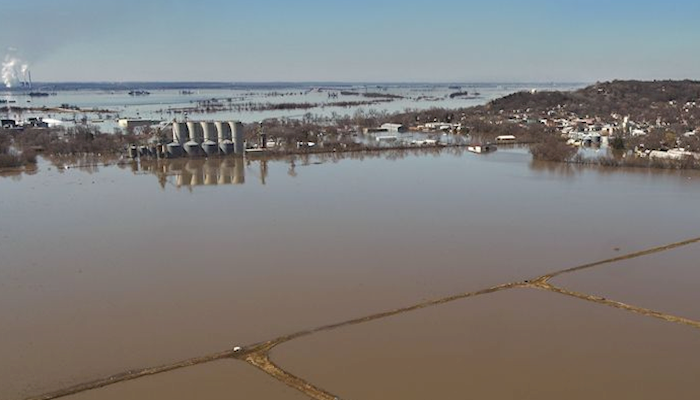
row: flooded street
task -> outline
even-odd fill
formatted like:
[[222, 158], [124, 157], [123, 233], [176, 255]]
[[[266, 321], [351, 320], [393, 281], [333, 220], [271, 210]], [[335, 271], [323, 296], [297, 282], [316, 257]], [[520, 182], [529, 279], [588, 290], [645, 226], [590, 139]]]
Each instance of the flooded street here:
[[509, 291], [476, 297], [433, 308], [301, 339], [282, 345], [271, 353], [272, 360], [286, 367], [289, 371], [325, 388], [332, 388], [340, 398], [373, 400], [447, 398], [459, 392], [464, 398], [515, 399], [656, 399], [665, 397], [688, 400], [697, 398], [697, 382], [700, 360], [695, 356], [700, 347], [699, 331], [607, 308], [532, 290], [516, 289]]
[[305, 400], [306, 396], [260, 373], [240, 362], [229, 360], [209, 364], [142, 379], [93, 391], [84, 392], [67, 398], [71, 400], [147, 400], [158, 398], [171, 400], [204, 398], [214, 400], [225, 400], [233, 398], [256, 399]]
[[610, 268], [592, 269], [554, 278], [551, 282], [555, 285], [579, 292], [588, 293], [671, 314], [700, 321], [700, 294], [697, 289], [697, 281], [700, 270], [700, 245], [695, 244], [670, 252], [658, 254], [634, 260], [623, 261]]
[[[558, 270], [700, 236], [700, 174], [695, 172], [607, 169], [532, 162], [526, 150], [505, 148], [482, 157], [456, 150], [354, 154], [273, 160], [179, 160], [165, 163], [61, 169], [42, 163], [37, 174], [0, 178], [0, 399], [18, 400], [129, 370], [167, 364], [426, 301], [534, 278]], [[634, 398], [698, 398], [695, 352], [700, 344], [698, 330], [535, 289], [514, 289], [287, 342], [272, 351], [272, 361], [343, 399], [462, 397], [557, 399], [605, 397]], [[698, 244], [552, 279], [551, 284], [689, 318], [699, 318], [692, 284], [697, 278]], [[224, 360], [75, 395], [74, 399], [147, 398], [152, 391], [164, 398], [179, 398], [171, 382], [191, 382], [198, 398], [303, 398], [299, 393], [237, 360]]]

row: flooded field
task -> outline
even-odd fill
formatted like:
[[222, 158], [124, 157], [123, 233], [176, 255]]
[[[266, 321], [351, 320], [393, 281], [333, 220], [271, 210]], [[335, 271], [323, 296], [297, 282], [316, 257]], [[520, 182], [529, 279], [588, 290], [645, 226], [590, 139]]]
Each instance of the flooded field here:
[[446, 305], [299, 339], [272, 350], [271, 359], [291, 372], [306, 379], [344, 399], [403, 399], [412, 400], [453, 397], [483, 399], [561, 399], [584, 400], [598, 398], [621, 399], [697, 399], [697, 373], [700, 361], [695, 355], [700, 348], [700, 337], [698, 329], [670, 325], [655, 320], [551, 294], [522, 289], [513, 290], [470, 298]]
[[[127, 90], [104, 89], [66, 90], [52, 90], [50, 85], [43, 89], [53, 94], [45, 97], [30, 97], [20, 91], [0, 91], [0, 101], [5, 101], [8, 106], [47, 108], [73, 106], [82, 109], [101, 110], [97, 112], [62, 112], [26, 111], [20, 114], [6, 110], [4, 106], [0, 107], [0, 117], [21, 120], [32, 117], [41, 117], [62, 120], [64, 125], [69, 126], [80, 120], [99, 126], [104, 132], [111, 132], [117, 125], [118, 118], [142, 118], [166, 122], [187, 117], [193, 120], [239, 120], [245, 123], [260, 121], [269, 118], [283, 118], [300, 119], [306, 114], [323, 117], [330, 117], [334, 115], [352, 115], [356, 112], [385, 111], [390, 113], [403, 111], [407, 109], [426, 109], [436, 107], [455, 108], [476, 106], [515, 92], [535, 90], [571, 90], [583, 87], [581, 83], [554, 84], [468, 83], [452, 86], [441, 84], [308, 84], [272, 84], [223, 85], [231, 88], [193, 88], [184, 92], [178, 89], [156, 88], [151, 90], [147, 96], [130, 96]], [[308, 104], [314, 106], [307, 108], [256, 110], [256, 107], [280, 104]], [[450, 97], [454, 92], [469, 92], [468, 96]], [[366, 93], [387, 97], [365, 97]], [[211, 106], [216, 104], [226, 106], [221, 109]]]
[[683, 317], [700, 320], [700, 293], [697, 289], [698, 275], [700, 271], [700, 244], [694, 244], [678, 250], [652, 255], [638, 259], [623, 261], [610, 268], [594, 268], [573, 274], [562, 275], [551, 280], [554, 285], [578, 292], [587, 293]]
[[232, 360], [226, 360], [176, 371], [146, 378], [66, 397], [66, 400], [150, 400], [154, 399], [185, 400], [204, 398], [214, 400], [227, 400], [232, 398], [251, 399], [306, 400], [305, 395], [239, 362]]
[[[35, 174], [0, 178], [0, 321], [0, 399], [19, 400], [136, 369], [168, 364], [244, 346], [243, 359], [250, 345], [323, 326], [508, 283], [519, 283], [567, 268], [700, 236], [700, 174], [689, 172], [588, 168], [532, 163], [526, 149], [506, 149], [481, 157], [458, 149], [300, 157], [275, 160], [207, 160], [60, 169], [43, 162]], [[699, 393], [692, 385], [698, 329], [568, 296], [518, 287], [507, 290], [305, 337], [277, 346], [270, 354], [280, 367], [341, 398], [412, 398], [488, 395], [492, 398], [511, 398], [522, 387], [523, 398], [562, 398], [565, 388], [576, 387], [580, 399], [612, 393], [621, 398], [657, 398], [666, 391], [675, 398], [696, 398]], [[691, 263], [699, 245], [690, 245], [623, 263], [648, 262], [644, 278], [609, 282], [609, 274], [627, 270], [622, 263], [554, 277], [551, 284], [696, 319], [686, 301], [656, 302], [675, 295], [677, 284], [699, 278]], [[236, 365], [230, 373], [219, 363], [174, 371], [81, 394], [85, 398], [137, 397], [168, 389], [176, 372], [202, 388], [197, 397], [214, 399], [236, 394], [237, 369], [247, 368], [265, 388], [251, 384], [250, 398], [299, 398], [276, 381], [239, 360], [225, 360]], [[647, 288], [660, 275], [677, 273], [680, 278]], [[687, 302], [695, 299], [686, 284]]]

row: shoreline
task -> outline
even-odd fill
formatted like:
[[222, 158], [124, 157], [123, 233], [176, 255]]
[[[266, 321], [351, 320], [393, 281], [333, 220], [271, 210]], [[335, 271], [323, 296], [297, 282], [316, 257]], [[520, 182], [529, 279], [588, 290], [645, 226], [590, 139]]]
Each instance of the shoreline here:
[[[48, 156], [41, 156], [44, 162], [50, 163], [53, 167], [61, 169], [75, 169], [144, 163], [148, 164], [166, 162], [209, 161], [241, 160], [248, 161], [278, 161], [299, 156], [325, 156], [336, 155], [340, 156], [361, 154], [378, 155], [382, 153], [399, 152], [418, 155], [422, 152], [440, 154], [443, 150], [458, 149], [465, 151], [470, 144], [433, 144], [419, 146], [367, 147], [346, 149], [336, 148], [311, 148], [287, 150], [268, 150], [261, 154], [247, 155], [243, 157], [238, 157], [231, 155], [218, 155], [207, 157], [202, 156], [196, 157], [161, 158], [157, 157], [129, 158], [123, 153], [104, 154], [90, 153], [68, 154], [59, 154]], [[559, 167], [592, 167], [609, 171], [615, 171], [629, 169], [637, 171], [645, 170], [652, 171], [700, 171], [697, 165], [691, 166], [685, 166], [676, 161], [668, 160], [659, 160], [655, 163], [651, 159], [634, 158], [634, 160], [645, 160], [645, 163], [616, 160], [609, 164], [610, 158], [600, 159], [544, 160], [531, 157], [529, 163], [541, 166], [551, 166], [553, 170]], [[16, 176], [22, 174], [35, 174], [40, 172], [38, 163], [17, 167], [0, 168], [0, 178]], [[511, 142], [497, 145], [505, 148], [526, 147], [535, 142]], [[75, 162], [61, 163], [62, 160], [76, 159], [77, 158], [94, 159], [103, 158], [102, 162], [91, 162], [85, 163]], [[488, 154], [473, 154], [476, 156]]]

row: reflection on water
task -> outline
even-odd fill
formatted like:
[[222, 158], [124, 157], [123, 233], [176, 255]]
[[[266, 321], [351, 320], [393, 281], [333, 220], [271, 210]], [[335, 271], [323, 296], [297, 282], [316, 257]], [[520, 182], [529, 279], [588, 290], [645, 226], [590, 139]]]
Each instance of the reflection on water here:
[[547, 173], [561, 177], [572, 177], [581, 172], [583, 166], [579, 164], [572, 164], [560, 162], [553, 162], [537, 160], [531, 160], [530, 167], [531, 171]]
[[700, 174], [697, 170], [687, 169], [672, 169], [658, 168], [636, 167], [617, 167], [559, 162], [555, 162], [536, 160], [532, 160], [529, 165], [530, 169], [534, 172], [544, 175], [549, 175], [556, 178], [574, 178], [580, 175], [586, 171], [594, 171], [601, 176], [618, 175], [630, 175], [656, 177], [662, 176], [668, 179], [695, 180], [700, 179]]
[[265, 186], [268, 182], [269, 163], [287, 163], [287, 176], [294, 178], [299, 177], [305, 167], [337, 163], [343, 160], [365, 160], [380, 159], [388, 161], [399, 161], [408, 157], [431, 156], [435, 157], [444, 156], [461, 157], [467, 154], [482, 161], [515, 164], [527, 163], [534, 176], [575, 179], [587, 171], [594, 171], [602, 176], [611, 175], [629, 175], [664, 176], [671, 179], [692, 180], [700, 179], [700, 172], [693, 170], [681, 170], [650, 168], [612, 167], [532, 160], [528, 146], [518, 145], [500, 145], [498, 151], [492, 154], [475, 155], [467, 152], [465, 147], [458, 146], [452, 147], [384, 149], [343, 152], [311, 153], [271, 157], [256, 157], [251, 159], [219, 158], [186, 158], [137, 161], [113, 155], [95, 155], [87, 154], [38, 157], [38, 165], [17, 169], [8, 169], [0, 171], [0, 178], [10, 178], [14, 181], [20, 181], [24, 175], [34, 175], [43, 170], [56, 169], [60, 174], [75, 168], [89, 174], [98, 174], [102, 168], [114, 165], [122, 169], [130, 170], [135, 174], [156, 175], [161, 188], [171, 185], [176, 188], [221, 185], [240, 185], [245, 183], [246, 173]]
[[133, 172], [157, 175], [159, 184], [164, 188], [170, 183], [178, 188], [184, 187], [191, 188], [198, 186], [231, 185], [245, 184], [245, 160], [235, 158], [213, 158], [211, 159], [179, 159], [138, 162], [131, 163]]
[[[364, 151], [360, 152], [299, 154], [270, 159], [266, 158], [242, 159], [237, 158], [181, 159], [173, 159], [134, 161], [118, 164], [123, 168], [129, 168], [136, 174], [156, 175], [161, 188], [171, 185], [177, 188], [185, 187], [191, 189], [197, 186], [232, 185], [240, 185], [245, 183], [246, 174], [252, 176], [263, 185], [267, 184], [267, 178], [269, 174], [269, 162], [288, 163], [287, 175], [291, 177], [298, 177], [300, 168], [338, 162], [342, 160], [359, 160], [379, 158], [392, 161], [399, 160], [411, 155], [434, 155], [447, 154], [461, 157], [465, 152], [464, 148], [452, 147], [450, 148], [403, 149], [375, 151]], [[94, 173], [107, 162], [84, 164], [77, 162], [76, 166]]]

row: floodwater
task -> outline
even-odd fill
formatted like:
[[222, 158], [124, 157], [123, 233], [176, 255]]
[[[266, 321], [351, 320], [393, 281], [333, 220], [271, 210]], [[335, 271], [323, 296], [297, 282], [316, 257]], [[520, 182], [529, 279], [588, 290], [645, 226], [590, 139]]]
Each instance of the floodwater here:
[[600, 296], [629, 304], [700, 321], [700, 293], [697, 286], [700, 269], [700, 244], [693, 244], [684, 248], [617, 263], [614, 267], [601, 267], [559, 276], [551, 280], [552, 284], [571, 290]]
[[553, 294], [523, 289], [513, 290], [466, 299], [443, 306], [299, 339], [273, 350], [272, 359], [292, 373], [330, 390], [340, 398], [373, 400], [392, 399], [414, 400], [455, 398], [544, 400], [637, 399], [698, 399], [697, 383], [700, 360], [696, 355], [700, 347], [700, 336], [696, 330]]
[[[424, 301], [525, 279], [628, 252], [700, 236], [700, 174], [691, 172], [608, 169], [533, 163], [525, 150], [504, 148], [495, 153], [479, 156], [456, 149], [314, 156], [271, 160], [205, 160], [60, 169], [43, 161], [35, 173], [0, 179], [0, 399], [16, 400], [135, 368], [161, 365]], [[624, 311], [603, 310], [604, 318], [569, 319], [594, 331], [621, 317], [615, 344], [648, 328], [658, 342], [685, 343], [673, 335], [693, 336], [693, 329], [653, 320], [628, 325]], [[390, 338], [369, 333], [355, 339], [357, 365], [364, 365], [361, 349], [374, 341], [389, 342]], [[517, 344], [519, 324], [487, 325], [483, 334], [510, 334]], [[537, 303], [522, 311], [545, 326], [557, 324]], [[577, 350], [579, 334], [567, 339], [568, 331], [552, 331], [552, 340]], [[659, 352], [653, 372], [677, 359], [674, 352]], [[452, 330], [450, 321], [425, 325], [438, 337]], [[363, 374], [344, 374], [348, 386], [362, 387]], [[572, 303], [566, 296], [545, 293], [547, 304]], [[199, 398], [220, 398], [222, 386], [212, 385]], [[613, 365], [638, 368], [643, 359], [632, 357], [628, 364], [621, 358]], [[309, 365], [319, 367], [323, 359], [310, 354]], [[578, 312], [578, 307], [563, 306], [562, 314]], [[688, 269], [686, 279], [698, 279], [698, 274]], [[673, 284], [656, 287], [672, 294]], [[668, 384], [662, 375], [659, 388]]]
[[[55, 95], [44, 97], [30, 97], [18, 92], [0, 92], [0, 100], [15, 101], [9, 105], [24, 107], [58, 107], [63, 105], [76, 106], [81, 108], [105, 110], [99, 113], [58, 113], [26, 112], [21, 115], [10, 113], [0, 106], [0, 116], [21, 120], [32, 117], [42, 117], [64, 120], [67, 126], [84, 117], [89, 123], [99, 126], [104, 132], [110, 132], [117, 127], [116, 120], [120, 118], [142, 118], [169, 122], [176, 118], [188, 117], [193, 120], [239, 120], [246, 123], [259, 121], [269, 118], [300, 118], [308, 113], [315, 116], [328, 117], [334, 115], [352, 115], [359, 110], [364, 112], [375, 111], [398, 112], [407, 109], [424, 109], [436, 107], [455, 108], [476, 106], [512, 93], [524, 90], [571, 90], [581, 88], [585, 84], [516, 84], [494, 83], [469, 83], [460, 85], [460, 89], [443, 84], [343, 84], [339, 85], [325, 84], [266, 85], [224, 89], [194, 89], [190, 95], [183, 95], [180, 90], [168, 89], [151, 90], [149, 96], [130, 96], [126, 90], [58, 90]], [[366, 101], [375, 99], [354, 95], [341, 95], [341, 91], [382, 93], [401, 97], [388, 102], [347, 107], [337, 106], [332, 103]], [[235, 107], [251, 104], [304, 103], [318, 104], [319, 108], [303, 109], [251, 111], [239, 110]], [[195, 106], [198, 102], [219, 99], [235, 109], [207, 112], [176, 112]], [[468, 91], [472, 96], [450, 98], [450, 94], [459, 91]], [[329, 97], [328, 93], [337, 93], [339, 97]]]
[[238, 361], [228, 360], [174, 371], [169, 373], [126, 382], [122, 384], [111, 386], [66, 397], [66, 400], [149, 400], [157, 399], [180, 400], [206, 399], [211, 400], [256, 399], [305, 400], [306, 396], [265, 375], [260, 373]]

